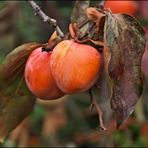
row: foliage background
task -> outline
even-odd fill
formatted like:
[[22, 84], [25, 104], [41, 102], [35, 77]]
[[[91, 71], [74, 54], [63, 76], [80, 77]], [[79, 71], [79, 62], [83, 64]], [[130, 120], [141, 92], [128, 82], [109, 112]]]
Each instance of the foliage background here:
[[[118, 130], [116, 130], [114, 118], [110, 109], [109, 98], [107, 91], [107, 86], [106, 82], [102, 80], [100, 83], [100, 89], [96, 89], [95, 92], [96, 97], [104, 113], [104, 119], [108, 130], [104, 132], [98, 130], [98, 118], [95, 110], [91, 112], [89, 110], [89, 97], [87, 93], [72, 95], [68, 95], [56, 101], [46, 101], [37, 100], [36, 105], [32, 114], [28, 118], [23, 121], [21, 125], [12, 132], [1, 146], [5, 147], [38, 146], [86, 146], [84, 147], [96, 146], [148, 146], [148, 100], [147, 102], [148, 94], [148, 45], [142, 61], [142, 68], [144, 76], [144, 91], [141, 99], [136, 106], [135, 111], [125, 124]], [[26, 1], [0, 1], [0, 62], [4, 57], [4, 56], [17, 46], [27, 42], [37, 42], [46, 43], [54, 30], [48, 25], [43, 23], [33, 12], [29, 5]], [[68, 26], [70, 22], [70, 16], [75, 1], [62, 1], [36, 1], [42, 8], [47, 15], [57, 20], [58, 24], [64, 32], [68, 32]], [[137, 1], [138, 5], [138, 10], [135, 16], [141, 23], [145, 29], [148, 37], [148, 1]], [[98, 1], [92, 1], [92, 5], [98, 4]]]

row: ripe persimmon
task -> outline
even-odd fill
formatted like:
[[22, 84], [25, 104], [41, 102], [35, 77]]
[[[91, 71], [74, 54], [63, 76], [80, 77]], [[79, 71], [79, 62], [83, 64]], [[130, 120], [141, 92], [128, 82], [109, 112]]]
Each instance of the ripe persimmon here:
[[56, 99], [63, 96], [64, 94], [56, 85], [52, 75], [51, 72], [50, 66], [50, 62], [51, 52], [42, 51], [42, 47], [35, 49], [30, 55], [27, 61], [25, 68], [25, 80], [28, 87], [33, 94], [39, 98], [45, 100]]
[[65, 93], [69, 94], [78, 92], [82, 92], [87, 90], [93, 86], [98, 79], [101, 68], [101, 54], [93, 47], [88, 45], [82, 44], [77, 43], [72, 40], [65, 40], [56, 45], [56, 46], [53, 50], [51, 57], [50, 63], [51, 67], [51, 71], [58, 87]]
[[119, 1], [121, 0], [116, 0], [112, 1], [110, 0], [106, 0], [104, 6], [106, 8], [110, 8], [113, 13], [126, 13], [132, 15], [134, 15], [136, 13], [138, 6], [137, 2], [133, 1], [129, 1], [123, 0]]

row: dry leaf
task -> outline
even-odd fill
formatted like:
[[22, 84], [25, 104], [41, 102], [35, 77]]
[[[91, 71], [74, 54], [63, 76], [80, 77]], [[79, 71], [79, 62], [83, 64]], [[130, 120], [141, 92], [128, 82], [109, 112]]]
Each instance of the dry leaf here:
[[72, 38], [76, 38], [77, 36], [77, 32], [78, 32], [77, 28], [77, 24], [75, 23], [71, 23], [69, 26], [69, 31]]
[[90, 4], [89, 0], [77, 0], [75, 3], [71, 16], [71, 22], [73, 23], [77, 23], [78, 24], [82, 22], [82, 21], [86, 19], [86, 15], [85, 12], [86, 8], [90, 7], [89, 6], [89, 2]]
[[88, 30], [89, 24], [85, 22], [89, 22], [85, 20], [88, 20], [86, 14], [86, 12], [85, 12], [87, 8], [88, 8], [90, 3], [89, 0], [83, 0], [83, 1], [81, 0], [77, 0], [75, 3], [71, 16], [71, 23], [76, 23], [79, 27], [78, 26], [79, 30], [77, 37], [79, 38], [80, 37], [81, 39], [81, 34], [83, 34]]
[[107, 45], [104, 49], [105, 65], [106, 71], [108, 75], [110, 81], [111, 87], [111, 106], [113, 110], [117, 120], [117, 126], [121, 126], [122, 122], [126, 120], [133, 111], [135, 105], [141, 95], [143, 86], [142, 82], [141, 69], [141, 59], [144, 52], [146, 43], [145, 34], [143, 29], [139, 23], [132, 17], [128, 15], [124, 14], [119, 15], [121, 14], [114, 15], [109, 12], [107, 14], [104, 30], [105, 36], [104, 34], [104, 39], [106, 42], [105, 44]]
[[28, 43], [20, 46], [16, 48], [11, 52], [7, 55], [0, 66], [0, 141], [2, 142], [6, 136], [20, 124], [25, 118], [27, 116], [32, 112], [35, 103], [36, 97], [33, 95], [31, 93], [28, 89], [25, 83], [24, 78], [24, 69], [26, 61], [29, 55], [34, 49], [44, 45], [37, 43]]
[[94, 7], [90, 7], [86, 9], [86, 14], [88, 18], [89, 19], [93, 21], [96, 25], [98, 27], [102, 18], [105, 17], [105, 14], [104, 14], [100, 12], [95, 8]]

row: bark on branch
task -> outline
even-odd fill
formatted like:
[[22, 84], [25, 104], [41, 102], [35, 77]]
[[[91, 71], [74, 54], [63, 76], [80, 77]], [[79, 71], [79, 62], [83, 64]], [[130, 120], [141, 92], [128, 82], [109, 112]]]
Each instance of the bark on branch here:
[[35, 15], [38, 15], [43, 21], [44, 22], [49, 24], [54, 28], [55, 28], [56, 31], [59, 37], [62, 38], [64, 37], [64, 34], [61, 30], [57, 24], [57, 21], [55, 19], [51, 18], [45, 14], [37, 4], [32, 0], [27, 0], [28, 2], [31, 6], [35, 13]]

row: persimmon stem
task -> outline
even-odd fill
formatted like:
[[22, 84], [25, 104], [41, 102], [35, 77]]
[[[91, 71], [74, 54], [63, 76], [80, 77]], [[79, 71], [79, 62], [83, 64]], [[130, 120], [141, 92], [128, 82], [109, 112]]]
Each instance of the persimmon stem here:
[[90, 110], [93, 110], [94, 106], [96, 109], [98, 114], [100, 126], [101, 131], [102, 130], [106, 130], [106, 129], [103, 123], [103, 119], [101, 118], [103, 118], [103, 114], [96, 100], [93, 96], [92, 89], [90, 89], [89, 92], [90, 97], [91, 101]]
[[78, 23], [78, 27], [79, 29], [83, 27], [85, 24], [89, 22], [89, 19], [87, 18], [85, 19], [79, 24]]
[[[91, 23], [88, 29], [87, 29], [83, 35], [84, 36], [82, 36], [78, 39], [81, 40], [89, 35], [91, 30], [92, 30], [92, 29], [94, 25], [94, 23]], [[91, 37], [88, 37], [88, 41], [90, 38]]]
[[54, 28], [55, 28], [56, 31], [59, 37], [62, 38], [64, 37], [64, 34], [61, 30], [57, 24], [57, 21], [55, 19], [51, 18], [45, 14], [37, 4], [32, 0], [27, 0], [28, 2], [31, 6], [35, 13], [35, 15], [41, 16], [39, 17], [44, 20], [42, 21], [49, 24]]

